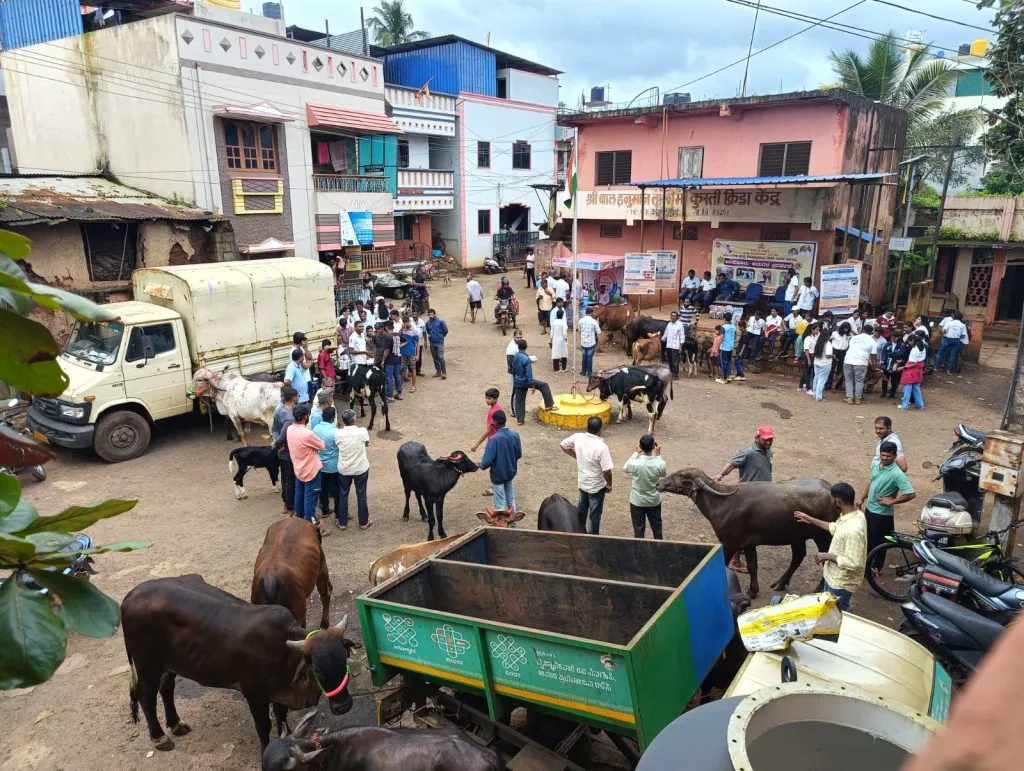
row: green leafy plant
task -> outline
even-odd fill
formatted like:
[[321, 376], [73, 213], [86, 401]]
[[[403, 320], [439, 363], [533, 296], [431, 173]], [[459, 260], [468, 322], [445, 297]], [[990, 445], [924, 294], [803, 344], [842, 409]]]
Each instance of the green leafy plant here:
[[994, 166], [982, 182], [987, 191], [1018, 194], [1024, 191], [1024, 22], [1024, 0], [982, 0], [977, 7], [994, 10], [992, 25], [997, 29], [996, 39], [988, 55], [989, 65], [984, 77], [992, 84], [995, 95], [1007, 98], [1003, 106], [988, 112], [990, 127], [981, 138]]
[[[91, 584], [61, 572], [81, 556], [146, 547], [147, 543], [127, 541], [74, 551], [60, 551], [75, 539], [75, 533], [105, 519], [132, 509], [138, 501], [115, 499], [85, 506], [72, 505], [54, 516], [40, 516], [38, 511], [21, 497], [21, 486], [14, 475], [0, 473], [0, 572], [7, 572], [0, 587], [0, 690], [31, 686], [48, 680], [64, 659], [68, 629], [90, 637], [111, 636], [120, 618], [117, 604]], [[57, 362], [58, 348], [47, 328], [27, 317], [35, 306], [66, 311], [78, 319], [102, 322], [117, 321], [117, 315], [74, 294], [30, 281], [18, 262], [31, 253], [28, 239], [0, 229], [0, 375], [0, 380], [30, 395], [60, 395], [68, 382]], [[54, 457], [48, 448], [4, 427], [0, 427], [0, 466], [22, 467], [46, 462]]]
[[366, 20], [366, 27], [374, 33], [374, 40], [377, 44], [385, 47], [428, 38], [429, 33], [419, 30], [415, 30], [412, 15], [405, 10], [403, 0], [384, 0], [373, 9], [373, 15]]

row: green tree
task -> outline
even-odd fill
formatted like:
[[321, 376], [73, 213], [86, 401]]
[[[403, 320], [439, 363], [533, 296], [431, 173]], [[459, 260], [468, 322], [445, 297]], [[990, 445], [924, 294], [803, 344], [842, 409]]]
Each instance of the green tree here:
[[994, 166], [983, 182], [984, 190], [994, 193], [1019, 194], [1024, 190], [1024, 0], [982, 0], [977, 7], [995, 9], [993, 24], [997, 30], [996, 41], [988, 53], [989, 61], [986, 77], [992, 84], [996, 94], [1007, 98], [1007, 104], [991, 113], [990, 127], [983, 136], [982, 141]]
[[882, 103], [905, 110], [908, 115], [908, 128], [911, 132], [920, 124], [928, 121], [941, 111], [944, 97], [957, 77], [951, 61], [930, 57], [927, 46], [904, 48], [892, 32], [883, 37], [871, 43], [866, 56], [856, 51], [831, 52], [829, 56], [833, 71], [838, 78], [840, 87]]
[[377, 44], [385, 47], [428, 38], [429, 34], [425, 31], [415, 30], [412, 15], [405, 10], [403, 0], [384, 0], [373, 9], [373, 15], [366, 22], [367, 27], [374, 33], [374, 39]]
[[[147, 546], [138, 542], [122, 542], [79, 551], [59, 551], [75, 539], [74, 533], [97, 522], [132, 509], [138, 501], [117, 499], [86, 506], [73, 505], [53, 516], [40, 516], [36, 509], [21, 498], [21, 486], [13, 474], [0, 473], [0, 571], [5, 572], [0, 591], [0, 690], [31, 686], [48, 680], [64, 659], [68, 628], [92, 638], [112, 635], [120, 617], [117, 604], [90, 583], [61, 574], [79, 555], [130, 550]], [[0, 379], [20, 391], [34, 395], [60, 395], [68, 382], [57, 362], [58, 347], [47, 329], [27, 316], [35, 306], [69, 312], [78, 319], [105, 322], [117, 321], [117, 315], [72, 293], [30, 282], [18, 262], [31, 252], [28, 240], [0, 229]], [[16, 467], [41, 463], [54, 457], [48, 448], [0, 426], [0, 466]]]
[[986, 155], [984, 147], [974, 139], [981, 125], [981, 113], [976, 110], [954, 110], [950, 109], [914, 126], [907, 134], [907, 155], [927, 154], [929, 158], [921, 164], [926, 178], [941, 186], [947, 169], [951, 147], [956, 148], [950, 173], [949, 187], [954, 190], [962, 188], [972, 180], [972, 172], [984, 163]]

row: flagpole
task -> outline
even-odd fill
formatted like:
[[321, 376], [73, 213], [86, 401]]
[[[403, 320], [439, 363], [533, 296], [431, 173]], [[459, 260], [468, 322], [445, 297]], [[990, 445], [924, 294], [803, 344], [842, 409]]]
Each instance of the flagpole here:
[[[575, 290], [576, 282], [578, 278], [578, 191], [573, 190], [572, 200], [573, 204], [572, 248], [573, 252], [573, 278], [572, 287], [573, 327], [572, 331], [573, 351], [573, 375], [574, 381], [578, 373], [577, 364], [577, 352], [576, 331], [580, 319], [579, 314], [579, 305]], [[572, 152], [575, 157], [572, 171], [574, 175], [580, 160], [579, 155], [579, 129], [577, 126], [574, 137]], [[568, 185], [572, 186], [572, 180], [567, 180]]]

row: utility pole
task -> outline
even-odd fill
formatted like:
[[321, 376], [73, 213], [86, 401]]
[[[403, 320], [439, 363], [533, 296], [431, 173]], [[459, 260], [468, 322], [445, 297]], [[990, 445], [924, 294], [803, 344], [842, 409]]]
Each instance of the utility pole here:
[[761, 2], [758, 0], [755, 10], [755, 16], [753, 22], [749, 43], [740, 95], [740, 97], [745, 97], [746, 93], [749, 65], [752, 54], [752, 48], [754, 40]]
[[937, 244], [944, 217], [945, 201], [947, 194], [956, 152], [960, 149], [959, 143], [948, 147], [949, 155], [946, 172], [942, 189], [940, 196], [940, 207], [932, 238], [928, 261], [927, 276], [929, 278], [933, 277], [937, 258]]

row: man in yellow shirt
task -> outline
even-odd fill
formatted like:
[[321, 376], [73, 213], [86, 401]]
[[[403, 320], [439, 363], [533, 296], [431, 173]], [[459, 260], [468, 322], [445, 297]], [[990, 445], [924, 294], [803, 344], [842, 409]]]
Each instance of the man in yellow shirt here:
[[542, 278], [536, 294], [536, 302], [538, 309], [538, 319], [541, 326], [541, 334], [546, 335], [550, 326], [550, 313], [553, 307], [555, 295], [554, 289], [550, 285], [550, 281], [546, 278]]
[[794, 512], [795, 518], [800, 522], [818, 527], [831, 533], [833, 537], [828, 552], [816, 554], [816, 562], [823, 565], [824, 589], [835, 596], [842, 611], [849, 611], [853, 592], [858, 589], [863, 579], [867, 554], [867, 524], [865, 516], [856, 506], [854, 488], [847, 483], [840, 482], [830, 488], [833, 504], [840, 510], [840, 516], [836, 522], [828, 522], [817, 519], [801, 511]]

